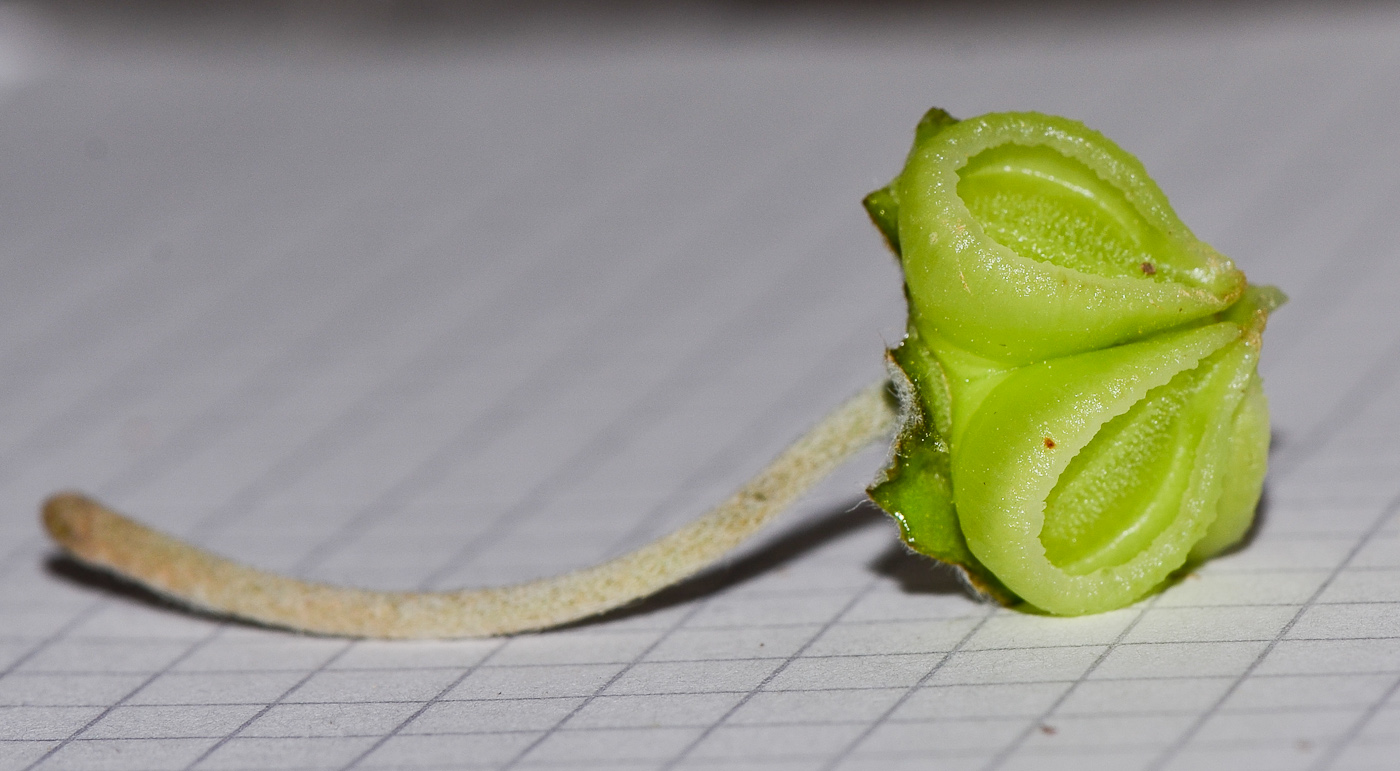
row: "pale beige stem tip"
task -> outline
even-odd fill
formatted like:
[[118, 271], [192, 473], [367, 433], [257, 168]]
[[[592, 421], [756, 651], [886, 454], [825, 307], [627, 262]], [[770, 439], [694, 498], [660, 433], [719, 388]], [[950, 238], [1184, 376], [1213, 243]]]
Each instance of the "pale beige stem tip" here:
[[158, 594], [198, 609], [274, 626], [318, 634], [380, 638], [452, 638], [492, 636], [543, 629], [587, 618], [640, 599], [693, 575], [729, 553], [851, 455], [892, 431], [897, 416], [883, 382], [870, 386], [831, 413], [730, 498], [688, 526], [610, 562], [559, 576], [512, 586], [442, 592], [383, 592], [304, 582], [235, 563], [134, 522], [75, 492], [55, 495], [43, 506], [43, 521], [51, 536], [76, 559], [147, 587]]

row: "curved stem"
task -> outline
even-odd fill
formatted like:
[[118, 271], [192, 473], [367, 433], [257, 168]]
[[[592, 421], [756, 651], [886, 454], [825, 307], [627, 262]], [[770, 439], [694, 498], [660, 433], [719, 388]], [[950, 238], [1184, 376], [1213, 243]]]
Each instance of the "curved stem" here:
[[870, 386], [831, 413], [731, 497], [695, 522], [632, 552], [602, 564], [562, 575], [511, 586], [441, 592], [382, 592], [306, 582], [238, 564], [134, 522], [81, 495], [67, 492], [50, 498], [43, 507], [43, 523], [57, 543], [78, 560], [142, 585], [161, 595], [191, 607], [278, 627], [326, 635], [384, 638], [449, 638], [493, 636], [543, 629], [590, 617], [640, 599], [697, 573], [737, 547], [812, 486], [856, 452], [893, 430], [896, 411], [882, 381]]

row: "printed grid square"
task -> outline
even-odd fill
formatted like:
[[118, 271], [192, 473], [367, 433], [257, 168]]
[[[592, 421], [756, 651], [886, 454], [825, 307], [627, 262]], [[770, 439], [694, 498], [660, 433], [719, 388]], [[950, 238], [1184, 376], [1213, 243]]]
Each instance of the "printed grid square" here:
[[1035, 717], [1051, 707], [1069, 687], [1069, 683], [1059, 682], [1025, 683], [927, 686], [914, 691], [891, 716], [892, 721], [919, 721], [991, 718]]
[[569, 633], [513, 637], [491, 659], [492, 666], [521, 665], [620, 664], [630, 663], [657, 641], [658, 634], [653, 632]]
[[877, 726], [853, 751], [858, 754], [883, 755], [920, 755], [928, 762], [941, 762], [946, 757], [993, 754], [1019, 735], [1026, 726], [1026, 721], [1019, 719], [977, 719], [973, 720], [940, 720], [924, 722], [885, 723]]
[[1198, 678], [1185, 677], [1176, 679], [1112, 680], [1087, 680], [1076, 684], [1056, 710], [1056, 715], [1084, 716], [1124, 714], [1200, 714], [1214, 706], [1234, 682], [1230, 677]]
[[151, 640], [135, 641], [113, 640], [73, 640], [65, 639], [49, 643], [21, 664], [16, 670], [22, 672], [85, 672], [96, 661], [102, 661], [102, 674], [119, 673], [155, 673], [168, 666], [189, 649], [189, 643]]
[[1089, 677], [1093, 679], [1222, 676], [1236, 676], [1244, 674], [1249, 667], [1266, 649], [1267, 641], [1250, 642], [1184, 642], [1165, 644], [1123, 644], [1113, 648]]
[[534, 732], [514, 733], [431, 735], [395, 735], [372, 751], [356, 767], [364, 769], [493, 768], [509, 762], [532, 745], [541, 734]]
[[1333, 573], [1329, 569], [1290, 569], [1270, 571], [1264, 570], [1247, 572], [1211, 571], [1193, 573], [1165, 590], [1155, 604], [1154, 608], [1218, 606], [1239, 606], [1242, 602], [1260, 605], [1289, 605], [1298, 606], [1308, 601], [1317, 590]]
[[128, 604], [107, 604], [85, 620], [67, 635], [71, 639], [119, 640], [124, 638], [147, 640], [171, 640], [193, 642], [207, 637], [210, 630], [209, 621], [166, 608], [158, 608], [126, 603]]
[[6, 671], [31, 651], [41, 644], [41, 640], [0, 639], [0, 671]]
[[681, 662], [645, 662], [634, 665], [606, 688], [607, 695], [633, 694], [690, 693], [746, 692], [754, 689], [780, 665], [780, 661], [770, 659], [750, 660]]
[[1152, 747], [1165, 747], [1183, 733], [1194, 721], [1194, 715], [1159, 715], [1145, 716], [1110, 715], [1106, 716], [1081, 716], [1055, 715], [1045, 720], [1030, 733], [1026, 741], [1026, 750], [1055, 751], [1066, 748], [1085, 749], [1090, 747], [1137, 749]]
[[1273, 640], [1297, 612], [1295, 608], [1283, 606], [1279, 607], [1244, 607], [1184, 608], [1154, 607], [1145, 611], [1137, 623], [1123, 639], [1123, 643], [1161, 643], [1260, 640]]
[[58, 746], [58, 741], [6, 741], [0, 748], [0, 771], [23, 771], [40, 759], [43, 755]]
[[99, 739], [111, 739], [218, 738], [234, 730], [260, 711], [257, 705], [186, 705], [182, 706], [119, 706], [114, 708], [83, 733], [84, 738]]
[[91, 603], [87, 602], [80, 606], [62, 605], [55, 607], [45, 605], [39, 606], [28, 603], [18, 605], [11, 603], [0, 608], [0, 615], [7, 620], [6, 628], [8, 633], [38, 642], [58, 633], [65, 627], [79, 618], [82, 613], [91, 611]]
[[598, 696], [588, 701], [564, 726], [569, 729], [593, 728], [706, 727], [714, 724], [728, 713], [743, 697], [741, 693], [720, 694], [681, 694], [626, 696]]
[[1011, 756], [999, 767], [1004, 771], [1127, 771], [1133, 769], [1148, 769], [1159, 752], [1152, 750], [1103, 748], [1088, 752], [1041, 747], [1032, 748], [1026, 747]]
[[969, 617], [980, 620], [991, 609], [980, 606], [963, 592], [930, 595], [909, 593], [897, 587], [879, 588], [861, 597], [841, 618], [845, 622], [933, 621]]
[[[1368, 716], [1367, 722], [1359, 727], [1358, 739], [1377, 744], [1383, 743], [1400, 744], [1400, 709], [1395, 701], [1395, 691], [1391, 691], [1391, 701], [1386, 704]], [[1396, 680], [1392, 678], [1390, 686], [1394, 687]]]
[[321, 666], [348, 647], [347, 643], [338, 640], [259, 636], [250, 638], [226, 633], [203, 646], [172, 668], [173, 672], [260, 672], [272, 670], [288, 670], [306, 672]]
[[974, 771], [985, 768], [994, 756], [988, 753], [963, 753], [941, 752], [934, 756], [919, 753], [901, 754], [888, 752], [849, 756], [835, 767], [840, 771], [923, 771], [929, 768], [931, 762], [936, 762], [939, 771]]
[[0, 708], [0, 740], [19, 740], [32, 741], [65, 739], [103, 713], [103, 707], [20, 706]]
[[430, 706], [402, 730], [403, 734], [441, 734], [545, 731], [552, 728], [572, 713], [584, 702], [584, 697], [562, 697], [557, 698], [507, 699], [460, 701], [441, 701]]
[[929, 685], [980, 684], [1030, 682], [1071, 681], [1080, 678], [1105, 650], [1103, 646], [1017, 649], [1007, 650], [957, 651], [930, 678]]
[[604, 764], [621, 761], [663, 761], [675, 757], [701, 735], [702, 728], [645, 728], [631, 729], [561, 730], [547, 734], [545, 739], [527, 753], [523, 759], [533, 763]]
[[287, 703], [309, 702], [383, 702], [404, 701], [421, 702], [435, 697], [460, 677], [460, 673], [452, 670], [346, 670], [317, 672], [284, 698]]
[[765, 685], [765, 690], [812, 690], [870, 688], [912, 687], [932, 669], [943, 657], [939, 654], [881, 655], [843, 656], [824, 658], [800, 658], [792, 660]]
[[815, 657], [830, 655], [850, 655], [873, 656], [888, 654], [920, 654], [948, 652], [977, 624], [974, 618], [933, 621], [900, 621], [851, 624], [838, 623], [828, 628], [804, 650], [804, 656]]
[[204, 771], [258, 769], [268, 771], [283, 769], [342, 769], [375, 744], [375, 737], [338, 737], [252, 738], [237, 736], [221, 745], [194, 767]]
[[1358, 540], [1355, 535], [1324, 535], [1318, 534], [1305, 539], [1266, 537], [1257, 537], [1247, 548], [1219, 558], [1200, 571], [1203, 582], [1217, 573], [1248, 571], [1309, 570], [1332, 571], [1342, 564]]
[[551, 698], [575, 696], [591, 696], [622, 670], [622, 665], [582, 665], [515, 667], [483, 667], [473, 671], [443, 697], [444, 701], [453, 700]]
[[725, 725], [716, 728], [697, 744], [690, 755], [696, 759], [733, 760], [754, 760], [767, 758], [788, 759], [807, 757], [820, 758], [831, 757], [855, 741], [864, 730], [864, 726], [857, 724], [829, 724], [819, 725], [780, 726], [776, 725], [753, 726]]
[[661, 765], [663, 769], [670, 768], [676, 771], [714, 771], [721, 768], [734, 771], [821, 771], [825, 766], [825, 761], [821, 759], [780, 759], [768, 758], [760, 760], [747, 761], [730, 758], [717, 759], [711, 758], [687, 758], [671, 766]]
[[270, 671], [254, 673], [167, 672], [160, 675], [124, 702], [133, 705], [267, 704], [276, 700], [305, 677], [304, 673], [296, 671]]
[[1141, 611], [1131, 608], [1106, 613], [1075, 617], [1049, 617], [1010, 611], [998, 612], [986, 620], [964, 646], [963, 650], [1030, 648], [1109, 645], [1115, 641], [1127, 625], [1133, 622]]
[[149, 676], [141, 674], [29, 673], [11, 672], [0, 679], [0, 706], [104, 706], [115, 703], [141, 686]]
[[731, 725], [811, 723], [852, 723], [869, 724], [879, 719], [902, 697], [905, 689], [868, 689], [841, 691], [761, 691], [753, 694], [725, 722]]
[[239, 737], [322, 737], [377, 736], [387, 735], [419, 708], [418, 703], [381, 703], [365, 704], [343, 703], [321, 704], [284, 704], [275, 704], [239, 732]]
[[1233, 713], [1212, 714], [1192, 740], [1194, 746], [1216, 745], [1223, 746], [1248, 743], [1273, 746], [1302, 743], [1314, 746], [1320, 746], [1345, 733], [1360, 717], [1360, 710], [1306, 710], [1247, 714]]
[[1389, 680], [1372, 674], [1354, 675], [1255, 676], [1240, 682], [1221, 707], [1221, 711], [1267, 711], [1313, 708], [1360, 708], [1378, 701], [1389, 687]]
[[326, 670], [359, 669], [441, 668], [461, 670], [475, 666], [503, 644], [497, 640], [427, 641], [415, 640], [374, 641], [365, 640], [358, 642], [327, 666]]
[[753, 596], [723, 596], [710, 600], [695, 614], [687, 620], [685, 626], [691, 628], [722, 628], [761, 625], [822, 624], [835, 617], [852, 599], [854, 592], [842, 592]]
[[1400, 673], [1400, 640], [1385, 639], [1375, 640], [1360, 639], [1350, 640], [1298, 640], [1286, 639], [1278, 642], [1254, 671], [1258, 676], [1304, 674]]
[[1391, 529], [1375, 535], [1363, 543], [1349, 564], [1351, 569], [1400, 569], [1400, 533]]
[[1400, 568], [1383, 568], [1385, 569], [1344, 570], [1336, 575], [1317, 599], [1317, 604], [1348, 603], [1395, 603], [1400, 596]]
[[819, 632], [821, 627], [816, 624], [787, 626], [722, 629], [702, 629], [680, 628], [670, 632], [644, 657], [643, 661], [683, 661], [770, 658], [786, 658], [792, 656]]
[[1394, 606], [1383, 604], [1365, 603], [1361, 604], [1344, 604], [1316, 605], [1306, 608], [1288, 633], [1288, 639], [1339, 640], [1357, 638], [1400, 638], [1400, 617], [1391, 611]]
[[[858, 591], [869, 583], [870, 575], [859, 559], [845, 559], [839, 556], [823, 559], [820, 554], [813, 554], [803, 560], [763, 574], [734, 589], [736, 595], [750, 595], [808, 593], [815, 591], [833, 591], [846, 593]], [[870, 518], [878, 523], [883, 514], [871, 513]]]
[[1164, 771], [1185, 771], [1202, 768], [1225, 768], [1243, 771], [1303, 771], [1312, 767], [1318, 762], [1317, 749], [1304, 745], [1269, 746], [1246, 745], [1226, 747], [1189, 746], [1164, 766]]
[[1394, 767], [1396, 749], [1393, 743], [1377, 744], [1359, 740], [1347, 746], [1336, 756], [1335, 767], [1353, 771], [1388, 771]]
[[187, 768], [215, 743], [215, 739], [202, 738], [198, 739], [152, 739], [75, 741], [65, 744], [39, 764], [36, 769], [54, 770], [63, 769], [101, 769], [105, 771], [176, 771]]

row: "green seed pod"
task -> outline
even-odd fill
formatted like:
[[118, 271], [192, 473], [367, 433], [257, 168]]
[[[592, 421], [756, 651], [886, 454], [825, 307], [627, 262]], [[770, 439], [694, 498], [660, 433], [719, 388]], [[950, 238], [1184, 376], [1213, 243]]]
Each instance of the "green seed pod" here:
[[1189, 232], [1136, 159], [1098, 133], [1072, 120], [1030, 113], [993, 114], [960, 122], [935, 109], [920, 122], [904, 171], [888, 186], [867, 196], [865, 206], [902, 263], [909, 306], [908, 335], [888, 356], [904, 408], [890, 464], [868, 492], [899, 523], [903, 539], [913, 550], [960, 567], [973, 586], [1009, 604], [1019, 599], [1053, 614], [1074, 615], [1120, 608], [1150, 592], [1185, 564], [1210, 557], [1238, 542], [1249, 530], [1267, 466], [1268, 412], [1256, 369], [1266, 315], [1285, 299], [1272, 287], [1250, 287], [1235, 265]]

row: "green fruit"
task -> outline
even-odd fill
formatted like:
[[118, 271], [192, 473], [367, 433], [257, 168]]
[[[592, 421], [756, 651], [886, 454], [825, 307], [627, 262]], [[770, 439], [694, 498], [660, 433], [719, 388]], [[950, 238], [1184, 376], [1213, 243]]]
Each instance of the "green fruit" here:
[[1250, 529], [1267, 462], [1268, 414], [1256, 367], [1267, 314], [1285, 299], [1272, 287], [1250, 287], [1235, 265], [1189, 232], [1137, 160], [1103, 136], [1072, 120], [1031, 113], [992, 114], [960, 122], [935, 109], [920, 122], [905, 168], [890, 185], [867, 196], [864, 205], [903, 265], [909, 306], [908, 335], [888, 356], [905, 409], [890, 464], [868, 492], [900, 524], [903, 540], [916, 551], [960, 567], [973, 586], [1009, 604], [1021, 599], [1046, 612], [1067, 615], [1101, 612], [1131, 604], [1183, 567], [1237, 544]]

